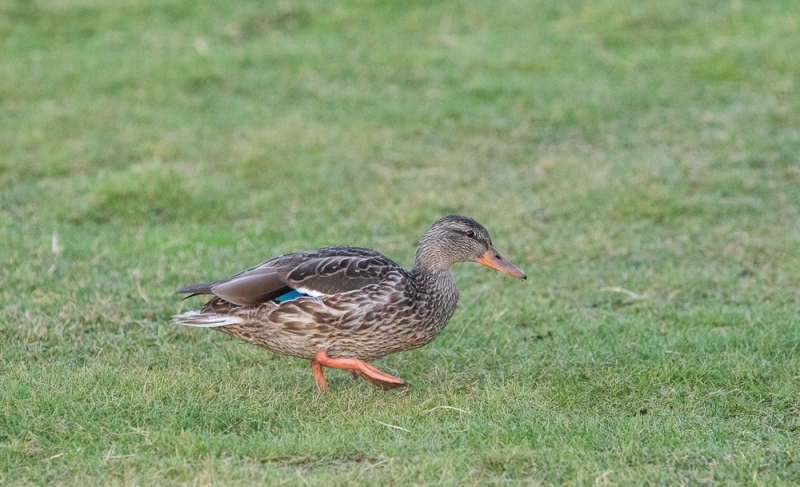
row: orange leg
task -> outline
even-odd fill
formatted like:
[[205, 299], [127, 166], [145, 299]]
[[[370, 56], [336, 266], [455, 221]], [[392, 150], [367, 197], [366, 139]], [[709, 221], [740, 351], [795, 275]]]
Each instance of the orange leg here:
[[316, 383], [321, 390], [325, 392], [329, 392], [328, 385], [323, 373], [322, 366], [316, 360], [312, 360], [311, 363], [312, 370]]
[[321, 368], [325, 367], [348, 370], [354, 377], [358, 376], [379, 387], [384, 390], [394, 389], [393, 388], [410, 386], [411, 384], [400, 378], [389, 375], [373, 367], [362, 360], [351, 358], [332, 358], [328, 356], [326, 351], [322, 350], [316, 353], [315, 359], [311, 361], [313, 371], [317, 385], [324, 391], [328, 392], [328, 387]]

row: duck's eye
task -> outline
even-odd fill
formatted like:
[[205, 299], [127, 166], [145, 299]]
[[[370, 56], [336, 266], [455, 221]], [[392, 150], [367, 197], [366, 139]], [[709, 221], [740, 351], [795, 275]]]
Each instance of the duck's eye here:
[[470, 230], [466, 232], [466, 236], [473, 238], [475, 235], [473, 231], [471, 230]]

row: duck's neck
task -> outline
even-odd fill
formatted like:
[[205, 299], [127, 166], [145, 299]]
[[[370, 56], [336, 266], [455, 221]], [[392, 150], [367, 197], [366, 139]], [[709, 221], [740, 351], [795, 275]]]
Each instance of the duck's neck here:
[[411, 271], [410, 274], [417, 286], [418, 291], [433, 298], [438, 301], [438, 305], [446, 309], [454, 309], [457, 302], [459, 293], [456, 282], [449, 270], [438, 270], [434, 271], [415, 266]]
[[417, 282], [426, 286], [438, 286], [443, 284], [455, 286], [455, 282], [449, 269], [451, 264], [443, 260], [435, 253], [427, 253], [418, 251], [416, 255], [414, 267], [411, 272]]
[[421, 240], [417, 248], [415, 256], [414, 269], [415, 272], [425, 272], [433, 274], [445, 273], [449, 273], [449, 268], [454, 262], [450, 259], [447, 251], [439, 244], [429, 230]]
[[414, 306], [418, 315], [421, 319], [420, 328], [426, 330], [426, 338], [423, 344], [428, 342], [441, 332], [447, 324], [454, 313], [459, 297], [459, 292], [455, 280], [449, 270], [432, 271], [415, 266], [410, 273], [411, 277], [415, 284]]
[[455, 281], [449, 269], [453, 263], [451, 256], [437, 241], [430, 231], [421, 240], [416, 252], [414, 267], [411, 272], [413, 278], [422, 294], [430, 296], [438, 310], [437, 314], [442, 313], [439, 318], [444, 320], [439, 326], [444, 326], [454, 310], [458, 300], [458, 289]]

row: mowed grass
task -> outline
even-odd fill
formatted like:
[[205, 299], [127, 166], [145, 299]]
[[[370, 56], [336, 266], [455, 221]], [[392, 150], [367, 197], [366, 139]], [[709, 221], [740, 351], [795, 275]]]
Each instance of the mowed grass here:
[[[0, 484], [36, 485], [469, 484], [784, 485], [800, 483], [800, 80], [800, 14], [795, 1], [580, 1], [332, 2], [48, 1], [1, 0], [0, 16]], [[183, 285], [225, 277], [277, 254], [335, 244], [367, 245], [411, 267], [416, 241], [435, 219], [451, 212], [472, 216], [489, 228], [497, 248], [531, 277], [522, 283], [469, 263], [454, 267], [462, 300], [448, 328], [428, 347], [387, 357], [374, 365], [413, 382], [409, 390], [383, 392], [338, 370], [328, 373], [332, 394], [316, 391], [308, 362], [274, 355], [209, 330], [183, 329], [170, 323], [173, 313], [201, 305], [197, 297], [182, 306], [172, 292]]]

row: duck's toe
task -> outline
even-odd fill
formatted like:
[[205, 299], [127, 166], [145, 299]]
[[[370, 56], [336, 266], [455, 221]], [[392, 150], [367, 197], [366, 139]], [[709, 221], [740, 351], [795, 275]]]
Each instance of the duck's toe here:
[[371, 375], [359, 370], [353, 372], [365, 380], [382, 389], [383, 390], [389, 390], [401, 387], [410, 387], [411, 383], [406, 381], [403, 379], [386, 374], [375, 369], [380, 375]]

